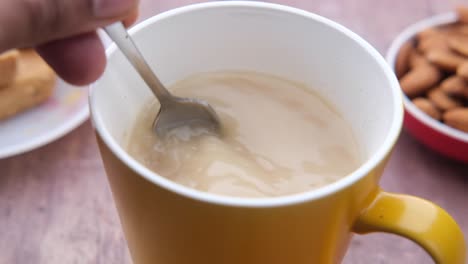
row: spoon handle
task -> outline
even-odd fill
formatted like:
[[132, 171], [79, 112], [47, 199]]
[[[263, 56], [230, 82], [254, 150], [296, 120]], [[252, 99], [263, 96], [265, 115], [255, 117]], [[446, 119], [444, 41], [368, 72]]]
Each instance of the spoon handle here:
[[167, 90], [154, 73], [149, 66], [141, 54], [137, 47], [121, 22], [117, 22], [108, 26], [104, 28], [105, 31], [109, 36], [116, 44], [122, 52], [138, 72], [145, 82], [151, 89], [160, 102], [161, 104], [168, 99], [170, 99], [172, 96]]

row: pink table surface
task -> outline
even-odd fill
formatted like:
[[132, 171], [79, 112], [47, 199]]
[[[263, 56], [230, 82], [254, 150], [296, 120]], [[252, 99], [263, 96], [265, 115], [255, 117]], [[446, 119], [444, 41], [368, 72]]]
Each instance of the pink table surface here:
[[[0, 264], [127, 263], [131, 262], [102, 166], [90, 123], [86, 123], [62, 139], [34, 151], [0, 161]], [[403, 132], [383, 178], [382, 187], [389, 191], [416, 195], [436, 202], [448, 211], [468, 235], [468, 165], [448, 160], [426, 149]], [[299, 7], [335, 20], [361, 35], [384, 54], [391, 41], [405, 26], [431, 15], [451, 10], [455, 5], [467, 1], [427, 0], [302, 0], [279, 0], [274, 2]], [[364, 236], [355, 236], [344, 260], [344, 264], [425, 263], [434, 263], [422, 250], [410, 241], [389, 234], [372, 234]], [[171, 8], [200, 1], [180, 0], [141, 0], [141, 19]]]

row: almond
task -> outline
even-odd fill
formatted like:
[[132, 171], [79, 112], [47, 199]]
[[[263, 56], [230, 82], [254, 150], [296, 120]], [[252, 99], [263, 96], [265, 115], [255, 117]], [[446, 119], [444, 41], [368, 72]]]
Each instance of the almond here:
[[431, 27], [426, 29], [425, 29], [417, 33], [416, 36], [419, 41], [423, 39], [428, 38], [442, 34], [438, 28]]
[[428, 90], [439, 82], [442, 76], [440, 72], [436, 67], [429, 65], [423, 65], [413, 69], [403, 76], [400, 82], [403, 91], [408, 97], [412, 97], [417, 96], [422, 94]]
[[409, 62], [412, 51], [413, 52], [414, 48], [413, 43], [409, 42], [406, 42], [406, 43], [402, 45], [397, 56], [395, 66], [395, 71], [398, 78], [400, 78], [409, 71]]
[[431, 117], [437, 120], [441, 120], [442, 113], [438, 110], [432, 102], [427, 99], [422, 97], [419, 97], [412, 100], [413, 104], [417, 107], [422, 111]]
[[432, 63], [441, 69], [446, 71], [455, 72], [460, 65], [466, 61], [468, 61], [464, 57], [457, 54], [449, 50], [435, 49], [428, 51], [426, 58]]
[[468, 23], [468, 7], [462, 6], [458, 6], [456, 9], [457, 17], [458, 15], [458, 20], [463, 23]]
[[445, 36], [441, 34], [438, 35], [430, 36], [423, 38], [420, 39], [418, 43], [418, 47], [417, 47], [419, 51], [425, 54], [432, 50], [436, 49], [441, 50], [448, 50], [449, 48], [448, 42], [446, 36]]
[[428, 93], [428, 97], [431, 102], [439, 109], [444, 111], [456, 108], [462, 106], [462, 103], [458, 100], [454, 98], [453, 98], [444, 92], [439, 88], [435, 88]]
[[466, 35], [468, 35], [468, 24], [461, 24], [463, 25], [458, 25], [458, 30], [457, 30], [459, 34]]
[[422, 55], [422, 54], [417, 51], [413, 49], [410, 55], [409, 60], [409, 65], [410, 69], [413, 69], [420, 66], [427, 66], [432, 64]]
[[468, 81], [468, 61], [463, 63], [457, 68], [457, 75], [463, 78], [467, 81]]
[[466, 95], [468, 91], [468, 82], [467, 82], [461, 77], [456, 75], [452, 75], [454, 76], [449, 77], [443, 81], [442, 82], [440, 86], [441, 90], [448, 94], [452, 96], [465, 97], [465, 93]]
[[468, 107], [463, 107], [465, 108], [456, 108], [452, 110], [445, 112], [443, 116], [443, 119], [446, 124], [452, 127], [468, 133]]
[[460, 35], [454, 35], [450, 37], [449, 36], [448, 43], [450, 48], [455, 51], [465, 56], [468, 56], [468, 35], [464, 35], [458, 34]]

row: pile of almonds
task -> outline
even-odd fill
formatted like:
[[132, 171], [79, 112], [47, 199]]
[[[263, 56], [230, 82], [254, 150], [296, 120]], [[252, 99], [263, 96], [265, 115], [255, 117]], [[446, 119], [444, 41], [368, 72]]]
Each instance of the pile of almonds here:
[[468, 7], [457, 7], [458, 22], [448, 25], [427, 29], [417, 34], [416, 38], [402, 46], [397, 57], [395, 68], [396, 73], [403, 91], [417, 107], [430, 116], [452, 127], [468, 133]]

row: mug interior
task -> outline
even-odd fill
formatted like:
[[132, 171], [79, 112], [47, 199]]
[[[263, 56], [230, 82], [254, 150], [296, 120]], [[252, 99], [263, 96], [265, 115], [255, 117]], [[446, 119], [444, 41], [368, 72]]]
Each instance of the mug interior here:
[[[363, 164], [357, 171], [339, 181], [308, 193], [310, 199], [337, 190], [357, 180], [385, 157], [392, 147], [399, 133], [402, 121], [402, 102], [398, 83], [391, 70], [377, 51], [355, 34], [343, 27], [322, 17], [300, 10], [273, 4], [231, 1], [199, 4], [177, 9], [155, 16], [134, 27], [130, 32], [147, 60], [164, 84], [168, 85], [196, 73], [226, 70], [237, 70], [261, 72], [304, 83], [332, 104], [351, 125], [365, 157]], [[117, 156], [144, 177], [158, 184], [200, 199], [218, 199], [242, 202], [243, 198], [220, 197], [190, 189], [171, 182], [146, 169], [124, 152], [124, 145], [136, 116], [153, 95], [120, 51], [113, 45], [108, 51], [108, 65], [102, 78], [93, 85], [90, 95], [90, 102], [93, 121], [96, 129], [104, 141]], [[295, 194], [293, 200], [306, 198], [307, 194]], [[265, 199], [286, 201], [284, 197]]]

